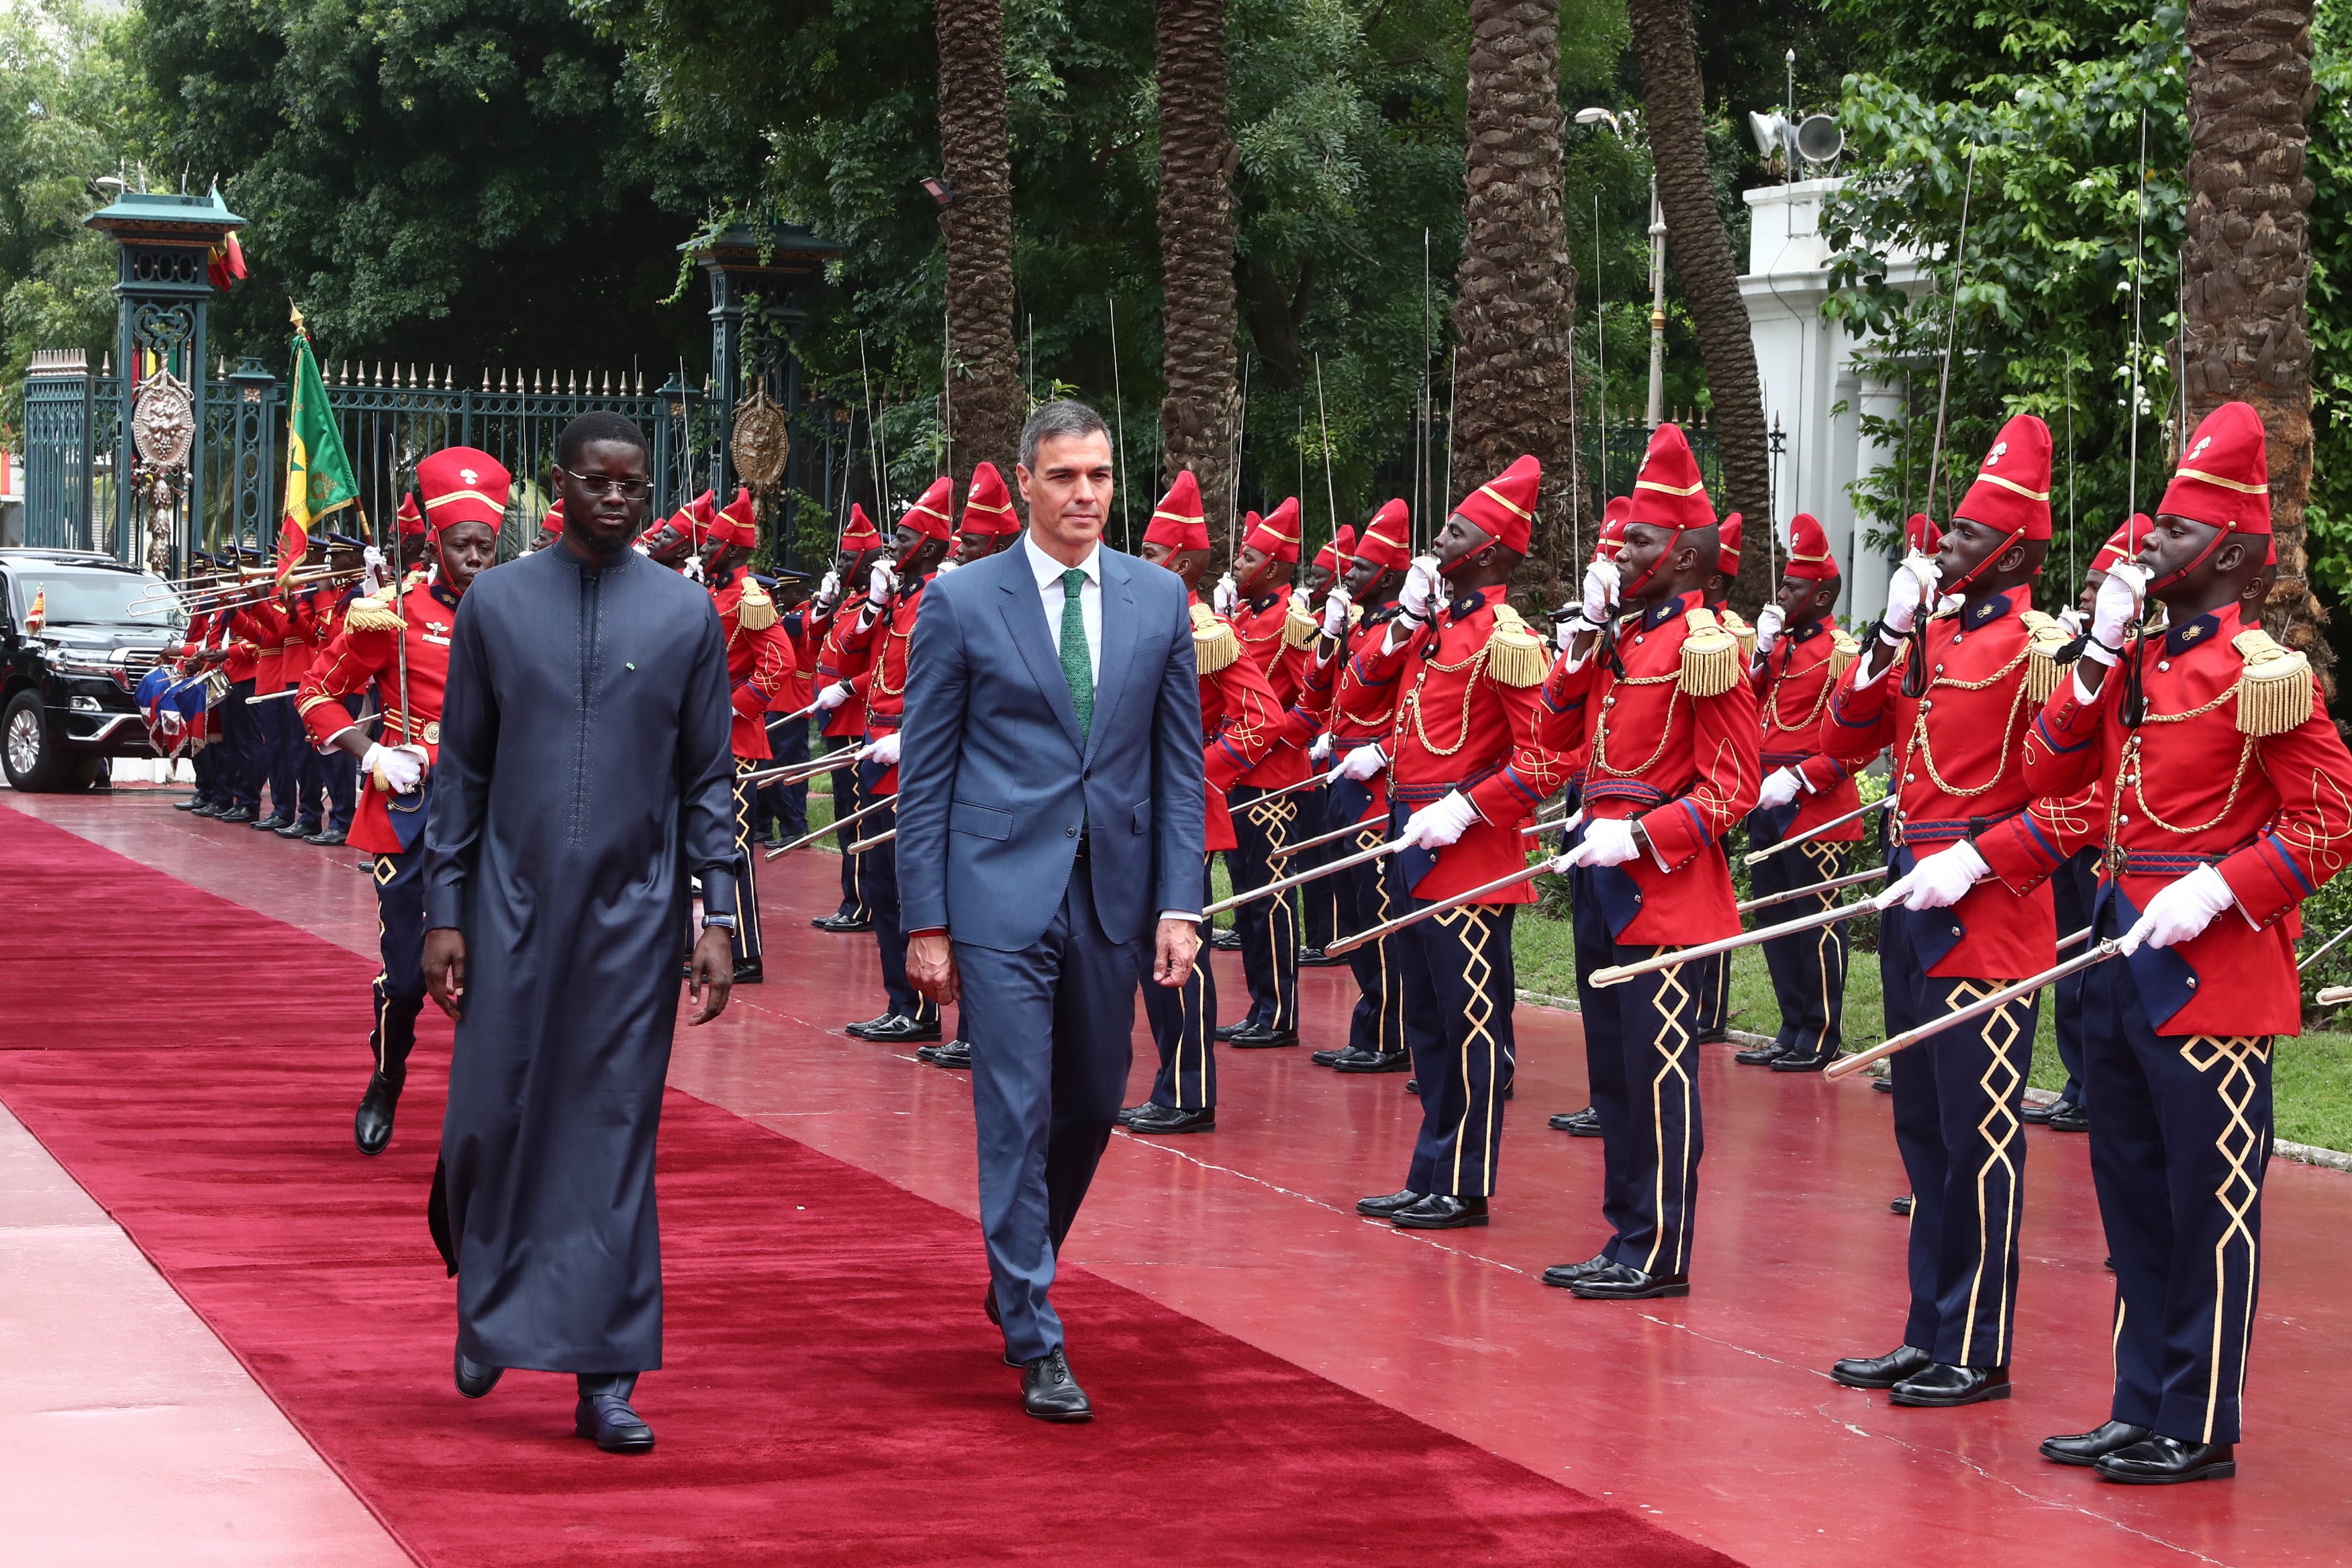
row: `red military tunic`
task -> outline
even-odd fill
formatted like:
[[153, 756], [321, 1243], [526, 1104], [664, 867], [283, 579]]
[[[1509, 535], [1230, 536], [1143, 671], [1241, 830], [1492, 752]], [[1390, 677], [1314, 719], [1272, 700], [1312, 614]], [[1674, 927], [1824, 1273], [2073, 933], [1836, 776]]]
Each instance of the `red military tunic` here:
[[794, 663], [791, 644], [770, 599], [746, 569], [738, 567], [728, 580], [713, 584], [710, 590], [726, 640], [732, 710], [731, 748], [736, 758], [758, 761], [772, 756], [764, 719], [772, 702], [782, 691]]
[[1840, 679], [1820, 728], [1822, 752], [1858, 766], [1893, 747], [1893, 788], [1900, 792], [1895, 833], [1916, 858], [1971, 837], [1993, 872], [1948, 910], [1931, 912], [1917, 922], [1919, 955], [1927, 974], [1939, 978], [2014, 980], [2043, 971], [2054, 962], [2054, 914], [2046, 881], [2053, 860], [2021, 851], [2017, 837], [1987, 831], [2023, 813], [2032, 818], [2023, 828], [2055, 844], [2063, 808], [2037, 797], [2022, 760], [2023, 739], [2058, 668], [2051, 658], [2065, 635], [2051, 618], [2030, 610], [2030, 591], [2021, 585], [1989, 596], [1976, 606], [1933, 616], [1926, 629], [1927, 682], [1919, 697], [1906, 696], [1902, 680], [1916, 648], [1906, 643], [1877, 681], [1861, 687], [1862, 658]]
[[1696, 592], [1681, 595], [1619, 624], [1615, 650], [1625, 673], [1617, 676], [1599, 647], [1574, 670], [1563, 656], [1545, 681], [1536, 713], [1536, 734], [1559, 753], [1583, 759], [1580, 806], [1588, 818], [1638, 822], [1650, 850], [1615, 868], [1633, 880], [1625, 906], [1606, 910], [1616, 941], [1628, 945], [1683, 945], [1736, 935], [1741, 928], [1722, 839], [1756, 804], [1759, 780], [1756, 691], [1742, 673], [1738, 640], [1702, 606]]
[[1303, 782], [1311, 769], [1307, 751], [1324, 726], [1298, 705], [1318, 631], [1314, 620], [1293, 616], [1286, 590], [1242, 605], [1229, 619], [1243, 654], [1265, 679], [1281, 715], [1265, 757], [1237, 782], [1249, 787], [1272, 790]]
[[[861, 635], [854, 650], [845, 640], [856, 634], [868, 597], [862, 592], [848, 595], [835, 610], [820, 634], [816, 670], [820, 686], [855, 680], [866, 672], [870, 660], [870, 642]], [[826, 716], [821, 733], [829, 740], [864, 738], [867, 733], [864, 701], [855, 698], [832, 710]]]
[[[341, 631], [314, 660], [294, 700], [314, 743], [321, 748], [353, 721], [340, 700], [373, 686], [383, 723], [381, 741], [387, 746], [421, 745], [430, 763], [437, 758], [444, 689], [458, 596], [438, 582], [427, 585], [417, 573], [408, 578], [397, 610], [382, 595], [353, 602]], [[362, 776], [349, 842], [359, 849], [378, 854], [399, 853], [402, 847], [388, 813], [386, 794], [371, 777]], [[405, 717], [404, 721], [401, 650], [405, 644]]]
[[1193, 595], [1190, 600], [1203, 734], [1206, 805], [1205, 849], [1213, 851], [1237, 847], [1228, 799], [1230, 789], [1275, 751], [1288, 730], [1289, 718], [1263, 673], [1244, 650], [1232, 624], [1221, 618]]
[[2052, 833], [2018, 820], [1999, 830], [2013, 854], [2049, 868], [2087, 843], [2103, 847], [2102, 877], [2137, 911], [2165, 885], [2201, 865], [2214, 865], [2237, 899], [2196, 937], [2164, 951], [2145, 947], [2127, 960], [2150, 1022], [2161, 1035], [2297, 1035], [2302, 1010], [2292, 927], [2300, 904], [2342, 869], [2352, 837], [2352, 758], [2328, 716], [2306, 662], [2243, 624], [2235, 605], [2150, 636], [2141, 670], [2147, 714], [2135, 731], [2122, 721], [2126, 668], [2109, 669], [2094, 700], [2084, 702], [2068, 676], [2029, 728], [2022, 763], [2030, 785], [2057, 807]]
[[803, 712], [813, 703], [816, 686], [816, 666], [831, 617], [818, 616], [812, 605], [805, 604], [784, 616], [782, 625], [793, 655], [793, 665], [771, 706], [772, 712]]
[[[1392, 604], [1356, 617], [1329, 664], [1317, 665], [1311, 650], [1302, 667], [1302, 687], [1297, 708], [1302, 716], [1312, 719], [1331, 736], [1331, 760], [1339, 761], [1360, 745], [1387, 742], [1393, 730], [1402, 686], [1394, 671], [1381, 678], [1366, 674], [1365, 658], [1380, 650], [1389, 623], [1397, 617], [1398, 610]], [[1386, 773], [1381, 772], [1364, 783], [1371, 796], [1359, 820], [1385, 822], [1389, 814]]]
[[[231, 624], [240, 637], [253, 645], [253, 663], [248, 674], [254, 681], [256, 697], [285, 689], [284, 665], [285, 646], [289, 636], [289, 617], [285, 607], [274, 600], [267, 600], [242, 606], [232, 613]], [[233, 675], [232, 679], [246, 678]]]
[[[863, 732], [870, 739], [898, 730], [902, 722], [912, 633], [929, 575], [916, 583], [903, 585], [892, 600], [887, 616], [876, 616], [869, 625], [861, 626], [864, 600], [857, 601], [860, 614], [851, 615], [847, 605], [835, 629], [844, 673], [856, 695], [847, 708], [863, 700]], [[877, 796], [896, 795], [898, 770], [894, 763], [873, 783], [870, 793]]]
[[[1822, 721], [1839, 677], [1858, 654], [1853, 641], [1824, 618], [1785, 632], [1754, 669], [1760, 728], [1759, 770], [1766, 774], [1785, 767], [1799, 773], [1805, 784], [1795, 799], [1796, 811], [1781, 837], [1806, 835], [1818, 825], [1855, 810], [1861, 804], [1852, 765], [1821, 750]], [[1860, 818], [1811, 836], [1819, 843], [1853, 842], [1864, 837], [1864, 821]]]
[[[1388, 781], [1391, 802], [1418, 810], [1457, 790], [1468, 797], [1482, 817], [1437, 855], [1436, 865], [1411, 890], [1417, 899], [1437, 902], [1525, 868], [1527, 843], [1517, 827], [1566, 781], [1559, 755], [1534, 734], [1535, 694], [1545, 667], [1545, 646], [1505, 603], [1506, 589], [1498, 584], [1465, 595], [1443, 607], [1397, 647], [1388, 647], [1386, 630], [1350, 663], [1368, 689], [1393, 682], [1402, 688], [1384, 744], [1391, 760]], [[1533, 902], [1533, 883], [1523, 883], [1480, 901], [1488, 904]]]

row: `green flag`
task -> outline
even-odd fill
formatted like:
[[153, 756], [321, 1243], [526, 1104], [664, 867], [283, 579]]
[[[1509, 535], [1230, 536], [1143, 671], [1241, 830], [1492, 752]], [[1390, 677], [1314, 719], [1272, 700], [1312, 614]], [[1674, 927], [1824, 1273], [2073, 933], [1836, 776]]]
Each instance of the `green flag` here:
[[358, 501], [359, 489], [329, 404], [326, 389], [298, 310], [294, 314], [292, 392], [288, 427], [288, 465], [285, 488], [285, 509], [278, 544], [278, 578], [281, 584], [308, 552], [311, 524]]

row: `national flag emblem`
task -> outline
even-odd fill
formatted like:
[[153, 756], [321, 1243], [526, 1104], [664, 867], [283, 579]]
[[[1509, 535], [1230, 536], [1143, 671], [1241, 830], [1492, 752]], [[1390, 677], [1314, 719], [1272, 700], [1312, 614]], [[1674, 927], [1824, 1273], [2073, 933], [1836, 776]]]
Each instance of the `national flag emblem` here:
[[288, 464], [277, 575], [280, 585], [307, 552], [311, 526], [339, 510], [356, 505], [360, 491], [329, 403], [325, 386], [298, 310], [294, 316], [292, 394], [288, 424]]

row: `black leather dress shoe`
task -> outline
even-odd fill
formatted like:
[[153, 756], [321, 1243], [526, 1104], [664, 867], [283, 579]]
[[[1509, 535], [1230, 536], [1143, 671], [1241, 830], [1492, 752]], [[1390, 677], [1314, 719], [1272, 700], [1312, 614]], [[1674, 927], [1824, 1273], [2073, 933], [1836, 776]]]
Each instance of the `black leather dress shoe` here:
[[196, 816], [216, 818], [228, 808], [225, 803], [217, 802], [206, 802], [192, 807], [192, 815]]
[[1553, 1266], [1545, 1269], [1541, 1277], [1542, 1284], [1561, 1288], [1568, 1288], [1612, 1266], [1612, 1260], [1603, 1253], [1583, 1262]]
[[1334, 1070], [1347, 1074], [1369, 1074], [1411, 1072], [1410, 1052], [1404, 1049], [1391, 1053], [1381, 1053], [1355, 1051], [1334, 1061]]
[[1892, 1404], [1914, 1407], [1948, 1408], [2011, 1397], [2012, 1387], [2007, 1367], [1970, 1368], [1937, 1363], [1894, 1385], [1889, 1392]]
[[844, 1032], [855, 1037], [863, 1038], [867, 1037], [871, 1030], [891, 1024], [898, 1016], [893, 1013], [887, 1012], [872, 1019], [850, 1023], [844, 1026]]
[[871, 921], [854, 916], [836, 913], [829, 916], [814, 918], [810, 922], [814, 929], [832, 933], [842, 934], [871, 931]]
[[2053, 1107], [2060, 1102], [2053, 1100], [2036, 1103], [2025, 1103], [2019, 1110], [2019, 1119], [2027, 1124], [2046, 1125], [2050, 1119]]
[[1569, 1132], [1571, 1136], [1582, 1138], [1599, 1138], [1603, 1136], [1596, 1108], [1588, 1106], [1577, 1111], [1555, 1114], [1548, 1120], [1551, 1128]]
[[947, 1069], [970, 1069], [972, 1066], [972, 1047], [968, 1041], [959, 1039], [945, 1042], [929, 1048], [931, 1052], [929, 1058], [933, 1065]]
[[1241, 949], [1241, 940], [1236, 930], [1230, 928], [1222, 928], [1213, 931], [1209, 944], [1215, 951], [1235, 952]]
[[2191, 1443], [2162, 1436], [2151, 1436], [2137, 1443], [2108, 1454], [2095, 1461], [2095, 1468], [2102, 1479], [2124, 1484], [2162, 1485], [2200, 1480], [2230, 1479], [2236, 1474], [2232, 1444]]
[[1694, 1038], [1693, 1043], [1702, 1045], [1717, 1045], [1728, 1043], [1729, 1037], [1726, 1029], [1718, 1027], [1701, 1031]]
[[503, 1368], [474, 1363], [457, 1350], [454, 1361], [454, 1381], [458, 1393], [467, 1399], [482, 1398], [495, 1387], [502, 1376]]
[[763, 960], [759, 958], [748, 958], [737, 962], [733, 967], [732, 981], [734, 984], [759, 984], [764, 982]]
[[862, 1037], [873, 1042], [898, 1044], [940, 1040], [942, 1033], [940, 1025], [935, 1021], [924, 1025], [904, 1016], [898, 1016], [866, 1028]]
[[1130, 1131], [1139, 1134], [1172, 1134], [1212, 1131], [1215, 1130], [1215, 1113], [1213, 1106], [1186, 1111], [1150, 1103], [1135, 1108], [1132, 1113], [1122, 1112], [1122, 1120]]
[[1276, 1048], [1296, 1047], [1299, 1042], [1296, 1030], [1252, 1026], [1237, 1030], [1226, 1042], [1236, 1049]]
[[1068, 1424], [1091, 1421], [1093, 1413], [1088, 1400], [1070, 1372], [1064, 1350], [1058, 1347], [1046, 1355], [1022, 1364], [1022, 1400], [1026, 1415], [1050, 1422]]
[[1734, 1060], [1740, 1065], [1761, 1065], [1769, 1063], [1785, 1052], [1788, 1047], [1777, 1039], [1760, 1046], [1745, 1048], [1734, 1053]]
[[1578, 1298], [1591, 1300], [1643, 1300], [1685, 1297], [1690, 1293], [1687, 1275], [1654, 1275], [1621, 1263], [1612, 1263], [1571, 1283], [1569, 1288]]
[[278, 836], [288, 839], [306, 838], [318, 830], [317, 825], [305, 825], [298, 820], [277, 829]]
[[1333, 1066], [1343, 1058], [1357, 1051], [1353, 1046], [1334, 1048], [1319, 1049], [1311, 1053], [1309, 1059], [1313, 1065], [1328, 1068]]
[[307, 836], [305, 841], [315, 846], [327, 847], [340, 846], [347, 842], [348, 837], [347, 829], [322, 828], [319, 832]]
[[1321, 948], [1310, 947], [1301, 947], [1297, 963], [1300, 968], [1343, 966], [1349, 963], [1346, 955], [1332, 955]]
[[378, 1073], [373, 1074], [356, 1111], [354, 1121], [354, 1138], [360, 1152], [371, 1156], [380, 1153], [387, 1144], [394, 1129], [395, 1109], [401, 1088]]
[[1894, 1086], [1890, 1076], [1882, 1076], [1874, 1079], [1872, 1087], [1874, 1091], [1891, 1095], [1894, 1091]]
[[2053, 1106], [2046, 1123], [2051, 1131], [2063, 1132], [2088, 1132], [2089, 1120], [2086, 1108], [2078, 1103], [2062, 1100]]
[[1423, 1201], [1426, 1194], [1406, 1189], [1391, 1194], [1367, 1197], [1359, 1200], [1355, 1205], [1357, 1214], [1374, 1218], [1388, 1218]]
[[1409, 1078], [1407, 1082], [1403, 1087], [1403, 1091], [1407, 1096], [1418, 1098], [1421, 1092], [1417, 1078]]
[[229, 824], [250, 824], [256, 821], [257, 814], [252, 806], [237, 805], [217, 813], [215, 820]]
[[2153, 1436], [2150, 1428], [2111, 1419], [2098, 1427], [2084, 1433], [2055, 1436], [2042, 1440], [2039, 1451], [2044, 1458], [2059, 1464], [2088, 1468], [2104, 1456], [2137, 1444]]
[[1906, 1194], [1891, 1201], [1889, 1205], [1890, 1212], [1900, 1216], [1908, 1217], [1912, 1215], [1915, 1205], [1914, 1195]]
[[1486, 1226], [1489, 1225], [1488, 1200], [1481, 1196], [1461, 1197], [1444, 1194], [1430, 1194], [1415, 1204], [1388, 1215], [1392, 1224], [1402, 1229], [1434, 1230]]
[[593, 1439], [599, 1448], [607, 1453], [637, 1454], [650, 1452], [656, 1445], [652, 1427], [635, 1412], [626, 1394], [605, 1393], [580, 1399], [575, 1411], [575, 1434]]
[[255, 830], [278, 832], [294, 825], [292, 819], [274, 814], [268, 816], [260, 817], [252, 822], [251, 826]]
[[1905, 1343], [1883, 1356], [1841, 1359], [1833, 1364], [1830, 1374], [1834, 1381], [1848, 1387], [1882, 1391], [1928, 1369], [1934, 1363], [1931, 1352]]
[[1219, 1043], [1229, 1042], [1238, 1034], [1251, 1026], [1246, 1020], [1232, 1025], [1216, 1026], [1213, 1032], [1213, 1037]]
[[173, 809], [184, 812], [196, 810], [206, 804], [205, 797], [198, 795], [192, 795], [188, 799], [174, 803]]
[[1809, 1053], [1793, 1051], [1784, 1052], [1769, 1063], [1771, 1071], [1786, 1073], [1821, 1072], [1839, 1058], [1840, 1051], [1830, 1049]]

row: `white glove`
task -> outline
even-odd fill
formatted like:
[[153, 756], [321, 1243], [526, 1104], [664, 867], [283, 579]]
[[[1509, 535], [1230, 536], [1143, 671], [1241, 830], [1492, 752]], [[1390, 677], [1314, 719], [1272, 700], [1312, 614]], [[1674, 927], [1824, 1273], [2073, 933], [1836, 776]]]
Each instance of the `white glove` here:
[[938, 574], [942, 575], [953, 571], [960, 565], [960, 562], [951, 555], [941, 560], [936, 570]]
[[1759, 805], [1761, 809], [1776, 809], [1796, 799], [1805, 787], [1801, 776], [1792, 768], [1781, 767], [1764, 778], [1759, 790]]
[[1940, 573], [1931, 558], [1915, 552], [1905, 559], [1891, 574], [1883, 625], [1886, 632], [1900, 637], [1913, 630], [1926, 611], [1923, 606], [1935, 602], [1935, 591]]
[[2103, 664], [2114, 664], [2130, 628], [2139, 623], [2143, 611], [2147, 572], [2136, 562], [2120, 563], [2107, 574], [2095, 597], [2090, 630], [2092, 641], [2084, 649], [2084, 655]]
[[1331, 735], [1327, 731], [1318, 736], [1309, 751], [1309, 761], [1318, 766], [1328, 762], [1333, 747]]
[[828, 570], [820, 582], [814, 598], [820, 611], [827, 611], [839, 602], [842, 591], [842, 580], [837, 570]]
[[2071, 637], [2082, 637], [2087, 624], [2084, 615], [2077, 608], [2071, 606], [2057, 612], [2055, 617], [2066, 630]]
[[1414, 812], [1408, 819], [1402, 831], [1400, 842], [1409, 847], [1434, 849], [1455, 844], [1470, 826], [1482, 819], [1475, 806], [1458, 789], [1429, 805]]
[[877, 605], [887, 600], [897, 587], [897, 579], [892, 563], [886, 559], [877, 561], [869, 571], [868, 594], [869, 600]]
[[1636, 858], [1641, 851], [1632, 821], [1602, 818], [1591, 821], [1586, 826], [1581, 840], [1556, 859], [1556, 868], [1562, 870], [1577, 867], [1613, 867]]
[[411, 747], [387, 747], [380, 743], [371, 743], [362, 761], [362, 770], [370, 773], [392, 794], [403, 795], [415, 792], [421, 781], [425, 768], [425, 757]]
[[690, 553], [684, 557], [679, 568], [683, 575], [692, 581], [700, 582], [704, 580], [704, 574], [701, 557]]
[[874, 763], [886, 767], [898, 765], [900, 753], [900, 732], [890, 730], [862, 749], [859, 754], [860, 760]]
[[828, 686], [818, 691], [813, 704], [818, 712], [828, 712], [847, 701], [854, 693], [851, 686], [845, 681]]
[[1301, 616], [1312, 616], [1312, 596], [1303, 584], [1293, 587], [1290, 596], [1290, 606], [1293, 611]]
[[369, 582], [379, 584], [392, 581], [392, 573], [382, 552], [373, 544], [363, 547], [362, 563], [363, 575]]
[[1898, 903], [1913, 912], [1945, 908], [1956, 903], [1980, 879], [1990, 874], [1990, 868], [1971, 843], [1962, 840], [1918, 860], [1913, 870], [1896, 880], [1874, 900], [1875, 908], [1884, 910]]
[[1754, 624], [1756, 653], [1760, 658], [1769, 654], [1778, 640], [1784, 627], [1786, 616], [1778, 603], [1766, 605], [1760, 611]]
[[1434, 557], [1423, 555], [1413, 560], [1405, 576], [1398, 599], [1402, 616], [1417, 624], [1428, 621], [1436, 589], [1438, 568]]
[[1344, 587], [1336, 585], [1327, 594], [1322, 622], [1322, 633], [1325, 637], [1335, 639], [1344, 637], [1349, 627], [1351, 602]]
[[1213, 590], [1212, 607], [1218, 616], [1230, 616], [1239, 600], [1238, 584], [1230, 571], [1222, 575]]
[[1343, 778], [1361, 782], [1369, 780], [1386, 767], [1389, 760], [1378, 742], [1372, 742], [1354, 748], [1341, 760], [1332, 774], [1334, 779]]
[[2160, 951], [2199, 936], [2215, 918], [2235, 903], [2235, 896], [2226, 880], [2214, 867], [2206, 864], [2164, 886], [2150, 899], [2147, 908], [2122, 939], [2121, 951], [2128, 956], [2144, 943]]
[[1600, 561], [1590, 564], [1584, 577], [1581, 610], [1588, 623], [1597, 627], [1608, 624], [1619, 601], [1621, 575], [1614, 561]]

